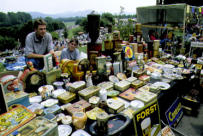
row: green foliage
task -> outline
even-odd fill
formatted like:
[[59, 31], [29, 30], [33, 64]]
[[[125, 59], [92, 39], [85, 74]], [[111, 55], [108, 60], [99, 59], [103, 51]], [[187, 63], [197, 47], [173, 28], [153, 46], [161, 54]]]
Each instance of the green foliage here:
[[114, 16], [110, 13], [104, 13], [101, 15], [100, 26], [106, 27], [111, 26], [115, 24]]
[[33, 31], [33, 29], [34, 25], [32, 20], [29, 21], [23, 25], [22, 26], [19, 31], [19, 39], [21, 43], [21, 47], [24, 47], [25, 45], [25, 41], [26, 37], [29, 33]]
[[65, 24], [62, 22], [56, 19], [54, 19], [50, 17], [47, 17], [44, 19], [47, 23], [47, 30], [50, 32], [60, 29], [61, 29], [65, 28]]
[[13, 13], [15, 12], [9, 12], [6, 14], [2, 12], [0, 12], [0, 26], [9, 26], [21, 24], [25, 23], [33, 18], [31, 16], [29, 13], [21, 12]]
[[86, 32], [87, 32], [88, 28], [88, 24], [87, 17], [82, 17], [84, 18], [81, 18], [77, 20], [76, 20], [75, 24], [78, 25], [80, 25], [81, 26], [83, 30], [81, 31]]
[[129, 19], [125, 20], [119, 20], [119, 22], [116, 28], [115, 29], [120, 31], [120, 33], [121, 39], [126, 40], [128, 41], [129, 39], [129, 35], [134, 34], [132, 33], [136, 30], [134, 30], [135, 27], [132, 19]]
[[74, 22], [79, 19], [83, 17], [81, 17], [75, 16], [77, 17], [73, 17], [63, 18], [57, 18], [57, 20], [64, 22]]
[[68, 38], [68, 32], [66, 28], [66, 26], [63, 33], [65, 39]]
[[58, 40], [59, 38], [59, 34], [56, 32], [51, 32], [51, 33], [53, 40]]
[[14, 38], [10, 37], [6, 37], [0, 36], [0, 50], [3, 51], [7, 49], [14, 49], [16, 46], [17, 48], [18, 42], [16, 42], [16, 41]]
[[79, 51], [82, 52], [87, 53], [87, 46], [82, 46], [78, 47]]
[[78, 33], [78, 32], [82, 32], [83, 30], [83, 28], [81, 27], [75, 27], [77, 28], [73, 28], [72, 31], [72, 32], [74, 36], [79, 34]]
[[67, 28], [71, 26], [75, 25], [75, 21], [72, 21], [68, 22], [64, 22], [64, 23], [66, 27]]

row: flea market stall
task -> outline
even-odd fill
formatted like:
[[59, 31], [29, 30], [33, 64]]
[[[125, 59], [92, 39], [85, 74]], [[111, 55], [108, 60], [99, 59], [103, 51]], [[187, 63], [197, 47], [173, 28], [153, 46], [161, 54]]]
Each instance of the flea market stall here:
[[[75, 136], [81, 135], [86, 136], [94, 135], [109, 136], [120, 136], [127, 135], [131, 136], [136, 135], [140, 136], [153, 135], [153, 136], [170, 133], [173, 133], [170, 128], [177, 125], [183, 115], [183, 110], [181, 104], [181, 99], [188, 86], [182, 86], [188, 82], [191, 75], [201, 70], [201, 64], [195, 65], [198, 62], [194, 62], [182, 55], [177, 56], [157, 50], [155, 56], [148, 56], [148, 51], [146, 42], [140, 36], [146, 32], [138, 28], [135, 36], [127, 41], [123, 41], [120, 37], [120, 31], [115, 31], [109, 34], [112, 39], [108, 39], [108, 42], [104, 42], [105, 50], [103, 52], [101, 42], [97, 40], [99, 35], [99, 27], [100, 15], [94, 14], [88, 15], [89, 31], [91, 40], [87, 45], [87, 58], [83, 58], [78, 61], [63, 59], [58, 67], [54, 67], [49, 54], [44, 57], [45, 68], [41, 71], [27, 67], [22, 71], [15, 75], [11, 74], [6, 75], [2, 74], [0, 78], [2, 99], [4, 106], [1, 106], [0, 125], [0, 135], [5, 136], [64, 136], [70, 135]], [[196, 101], [195, 97], [187, 97], [186, 102], [191, 100]], [[159, 47], [159, 43], [155, 43], [153, 47]], [[161, 125], [162, 120], [166, 126]]]

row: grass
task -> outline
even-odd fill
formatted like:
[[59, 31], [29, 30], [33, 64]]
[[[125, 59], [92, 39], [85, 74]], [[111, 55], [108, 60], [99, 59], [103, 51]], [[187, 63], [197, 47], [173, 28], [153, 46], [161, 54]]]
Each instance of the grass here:
[[82, 46], [78, 47], [79, 51], [82, 52], [87, 53], [87, 46]]
[[70, 21], [72, 22], [64, 22], [65, 26], [68, 27], [75, 25], [75, 21]]

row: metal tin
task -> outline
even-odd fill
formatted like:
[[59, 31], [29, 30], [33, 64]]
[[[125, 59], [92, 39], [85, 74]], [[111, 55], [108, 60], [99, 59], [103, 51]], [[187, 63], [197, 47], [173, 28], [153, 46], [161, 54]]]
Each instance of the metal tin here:
[[65, 104], [70, 102], [76, 98], [76, 94], [71, 92], [66, 92], [61, 94], [56, 98], [58, 98], [60, 102]]
[[87, 100], [91, 97], [95, 95], [98, 95], [100, 88], [100, 87], [95, 86], [91, 86], [89, 87], [84, 89], [78, 92], [79, 96], [84, 99]]
[[91, 106], [88, 102], [82, 99], [83, 100], [77, 101], [79, 102], [74, 103], [70, 106], [69, 106], [66, 108], [67, 112], [71, 115], [75, 112], [85, 111], [88, 110]]
[[34, 135], [41, 136], [58, 136], [58, 132], [57, 123], [56, 123], [45, 118], [40, 116], [41, 117], [38, 117], [32, 120], [28, 123], [17, 130], [20, 136], [29, 136], [33, 135], [34, 136]]
[[125, 109], [124, 103], [123, 103], [118, 100], [112, 99], [113, 98], [107, 100], [107, 106], [110, 108], [108, 109], [110, 113], [114, 113], [112, 114], [118, 113]]
[[136, 91], [134, 88], [129, 88], [129, 89], [123, 92], [119, 95], [120, 97], [131, 101], [132, 100], [136, 99], [134, 98]]
[[55, 114], [60, 112], [61, 110], [60, 106], [56, 104], [57, 105], [54, 105], [45, 109], [44, 110], [45, 115], [46, 114], [50, 113]]
[[128, 81], [124, 80], [122, 81], [121, 81], [115, 84], [115, 89], [121, 91], [123, 91], [129, 88], [130, 87], [130, 83]]
[[137, 80], [131, 83], [131, 87], [135, 88], [136, 89], [144, 85], [144, 82], [140, 80]]
[[77, 82], [73, 82], [69, 87], [69, 91], [72, 92], [77, 92], [85, 88], [86, 86], [86, 85], [85, 81], [75, 81]]

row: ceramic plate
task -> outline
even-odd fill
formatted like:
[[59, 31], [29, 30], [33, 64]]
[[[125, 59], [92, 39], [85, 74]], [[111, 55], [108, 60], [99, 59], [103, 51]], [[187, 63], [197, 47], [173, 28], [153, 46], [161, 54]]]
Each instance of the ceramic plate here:
[[116, 76], [112, 75], [110, 77], [109, 75], [109, 80], [114, 83], [118, 83], [119, 81], [119, 80]]
[[69, 136], [70, 135], [72, 131], [72, 127], [69, 125], [59, 125], [58, 128], [58, 132], [59, 136]]
[[154, 84], [154, 85], [160, 87], [158, 88], [162, 90], [166, 90], [171, 87], [170, 86], [168, 83], [162, 82], [157, 82], [155, 83]]

